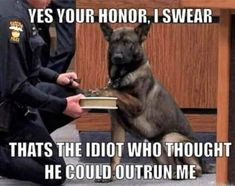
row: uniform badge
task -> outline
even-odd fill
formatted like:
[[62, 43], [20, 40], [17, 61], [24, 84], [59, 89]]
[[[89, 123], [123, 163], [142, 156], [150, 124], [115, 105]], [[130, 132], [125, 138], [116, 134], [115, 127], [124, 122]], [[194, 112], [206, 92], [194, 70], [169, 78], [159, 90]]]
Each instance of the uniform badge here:
[[22, 22], [15, 20], [13, 20], [9, 22], [10, 37], [10, 41], [14, 43], [18, 43], [20, 42], [21, 34], [23, 31], [23, 26]]

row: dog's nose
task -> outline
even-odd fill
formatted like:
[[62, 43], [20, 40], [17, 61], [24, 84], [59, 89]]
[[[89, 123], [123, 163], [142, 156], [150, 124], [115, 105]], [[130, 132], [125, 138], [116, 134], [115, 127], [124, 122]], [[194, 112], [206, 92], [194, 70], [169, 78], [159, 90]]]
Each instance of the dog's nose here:
[[120, 53], [118, 53], [113, 56], [113, 61], [116, 63], [121, 62], [123, 59], [123, 55]]

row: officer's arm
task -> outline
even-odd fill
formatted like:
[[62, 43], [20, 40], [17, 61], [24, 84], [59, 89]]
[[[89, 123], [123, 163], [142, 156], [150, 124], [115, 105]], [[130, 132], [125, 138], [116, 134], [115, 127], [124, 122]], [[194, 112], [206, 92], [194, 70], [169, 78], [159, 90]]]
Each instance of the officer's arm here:
[[30, 62], [31, 61], [27, 61], [28, 57], [27, 58], [26, 52], [28, 52], [27, 43], [27, 32], [23, 23], [21, 20], [14, 19], [1, 22], [4, 24], [2, 26], [5, 36], [0, 36], [3, 42], [3, 46], [4, 52], [1, 52], [3, 65], [1, 69], [3, 87], [4, 95], [9, 96], [9, 94], [12, 99], [25, 105], [33, 107], [52, 112], [60, 113], [63, 112], [66, 107], [67, 103], [66, 99], [64, 99], [49, 95], [41, 91], [29, 83], [27, 75], [27, 69]]
[[28, 82], [25, 82], [21, 84], [14, 93], [13, 95], [15, 100], [21, 103], [32, 107], [51, 112], [58, 113], [62, 113], [65, 109], [67, 105], [67, 103], [66, 99], [63, 99], [55, 96], [49, 95], [41, 91], [35, 87], [33, 86]]
[[42, 81], [50, 82], [52, 83], [56, 83], [56, 81], [59, 75], [57, 72], [50, 69], [49, 68], [41, 67], [40, 70], [39, 76]]

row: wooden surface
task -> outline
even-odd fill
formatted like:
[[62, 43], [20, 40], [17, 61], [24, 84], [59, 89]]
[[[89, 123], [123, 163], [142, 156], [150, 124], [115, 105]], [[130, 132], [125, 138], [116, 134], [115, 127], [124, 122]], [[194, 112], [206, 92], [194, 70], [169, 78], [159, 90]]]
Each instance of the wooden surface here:
[[138, 9], [142, 8], [147, 10], [150, 15], [152, 14], [153, 10], [153, 9], [158, 8], [168, 7], [169, 8], [179, 7], [179, 0], [135, 0], [133, 4], [133, 0], [118, 0], [114, 1], [104, 0], [76, 0], [78, 9], [79, 8], [91, 8], [95, 10], [107, 8], [116, 8], [114, 9], [123, 8], [134, 8]]
[[208, 8], [212, 8], [229, 9], [235, 9], [235, 1], [233, 0], [180, 0], [180, 6], [183, 7], [193, 7]]
[[177, 7], [175, 8], [182, 7], [189, 7], [214, 8], [231, 9], [235, 9], [235, 1], [233, 0], [135, 0], [135, 3], [133, 3], [133, 0], [119, 0], [115, 1], [101, 0], [76, 0], [77, 2], [77, 7], [80, 8], [91, 8], [95, 9], [104, 8], [144, 8], [148, 10], [152, 10], [154, 8], [160, 8], [165, 7], [169, 8]]
[[[77, 126], [78, 130], [81, 131], [111, 131], [110, 118], [108, 113], [89, 113], [78, 119]], [[188, 119], [191, 124], [192, 122], [192, 127], [194, 131], [198, 132], [202, 132], [202, 128], [203, 128], [203, 132], [215, 132], [216, 128], [216, 115], [212, 114], [198, 115], [200, 114], [186, 114], [186, 116]]]
[[[179, 6], [179, 0], [135, 0], [133, 4], [133, 0], [118, 0], [114, 1], [104, 0], [76, 0], [77, 4], [77, 7], [82, 8], [91, 8], [95, 9], [102, 8], [140, 8], [151, 9], [155, 7], [169, 7], [175, 7]], [[158, 6], [157, 6], [155, 5], [160, 5]]]
[[103, 52], [107, 50], [107, 45], [105, 42], [101, 32], [98, 24], [77, 24], [77, 41], [76, 46], [77, 44], [76, 59], [76, 64], [75, 68], [78, 75], [81, 79], [81, 87], [86, 88], [101, 88], [107, 83], [108, 79], [107, 65], [106, 54], [107, 53]]
[[210, 25], [191, 25], [183, 24], [185, 25], [175, 24], [168, 25], [162, 24], [153, 25], [153, 26], [145, 45], [146, 49], [155, 77], [159, 79], [166, 88], [173, 96], [181, 108], [216, 108], [216, 101], [217, 63], [217, 50], [218, 52], [217, 34], [218, 28], [216, 24]]
[[78, 130], [82, 132], [85, 131], [111, 131], [111, 123], [110, 118], [108, 113], [89, 113], [84, 115], [80, 118], [77, 121], [77, 126]]
[[[221, 12], [220, 22], [219, 37], [219, 50], [218, 73], [218, 81], [217, 114], [217, 141], [220, 142], [224, 142], [228, 141], [228, 120], [229, 114], [228, 116], [229, 102], [229, 75], [230, 53], [230, 14], [228, 10], [225, 10]], [[216, 164], [217, 170], [216, 168], [217, 174], [217, 183], [221, 183], [226, 184], [228, 179], [228, 171], [227, 158], [223, 157], [219, 158], [217, 158]]]
[[234, 146], [235, 140], [235, 114], [234, 116], [235, 110], [235, 15], [232, 16], [231, 25], [231, 38], [232, 42], [231, 49], [230, 75], [229, 100], [229, 123], [228, 130], [229, 132], [228, 137], [228, 141], [233, 143], [232, 147], [231, 148], [231, 154], [229, 158], [228, 159], [228, 179], [229, 183], [235, 184], [235, 162], [235, 144]]

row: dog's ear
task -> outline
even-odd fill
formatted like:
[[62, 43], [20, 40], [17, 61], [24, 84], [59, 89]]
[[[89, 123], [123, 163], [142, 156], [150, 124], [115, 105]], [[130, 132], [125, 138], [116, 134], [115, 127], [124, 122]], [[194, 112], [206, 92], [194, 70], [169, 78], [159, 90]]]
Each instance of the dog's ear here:
[[111, 26], [109, 25], [111, 24], [105, 23], [100, 23], [100, 26], [106, 40], [109, 41], [111, 36], [113, 32], [113, 30]]
[[139, 37], [140, 42], [143, 42], [147, 37], [147, 35], [150, 29], [151, 24], [143, 23], [139, 24], [134, 30], [136, 32]]

